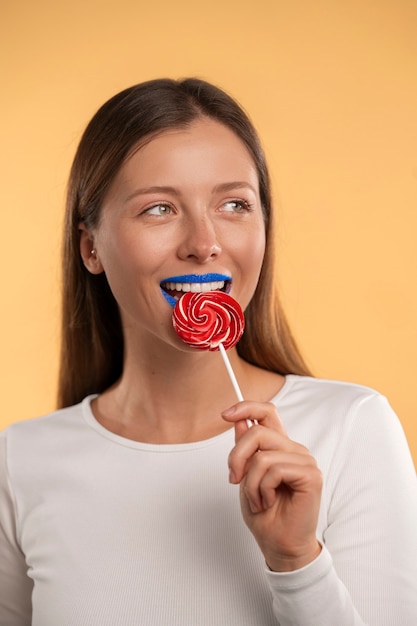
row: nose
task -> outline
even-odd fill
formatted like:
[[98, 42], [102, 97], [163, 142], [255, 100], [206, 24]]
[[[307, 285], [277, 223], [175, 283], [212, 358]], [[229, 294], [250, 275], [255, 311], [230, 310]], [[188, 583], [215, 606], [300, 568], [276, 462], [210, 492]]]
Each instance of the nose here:
[[178, 256], [183, 260], [191, 260], [203, 263], [216, 259], [221, 253], [222, 249], [217, 236], [215, 228], [209, 217], [205, 216], [197, 220], [190, 220], [184, 230], [183, 237], [178, 249]]

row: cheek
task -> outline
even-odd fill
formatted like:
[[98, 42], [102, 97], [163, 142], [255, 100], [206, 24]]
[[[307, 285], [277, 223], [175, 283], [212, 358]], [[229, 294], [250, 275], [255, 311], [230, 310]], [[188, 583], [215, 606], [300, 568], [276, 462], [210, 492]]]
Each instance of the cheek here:
[[142, 265], [144, 260], [149, 259], [146, 248], [146, 242], [141, 240], [138, 236], [135, 228], [128, 224], [116, 225], [109, 224], [102, 228], [98, 238], [98, 247], [100, 258], [107, 276], [122, 274], [128, 274], [132, 272], [137, 271], [137, 267]]
[[264, 244], [260, 244], [256, 247], [254, 247], [251, 253], [249, 262], [250, 266], [250, 270], [252, 277], [252, 291], [254, 292], [258, 283], [260, 276], [263, 264], [264, 258], [265, 248]]
[[241, 238], [237, 240], [236, 251], [239, 246], [238, 254], [241, 264], [243, 284], [240, 285], [240, 291], [242, 295], [243, 304], [246, 306], [251, 299], [258, 283], [264, 259], [266, 242], [263, 226], [254, 233], [252, 232], [248, 238]]
[[128, 239], [119, 237], [115, 230], [111, 236], [106, 236], [106, 233], [102, 232], [102, 237], [98, 241], [98, 246], [99, 254], [103, 269], [112, 292], [119, 305], [123, 305], [123, 303], [129, 295], [129, 291], [136, 291], [136, 279], [139, 273], [138, 268], [141, 261], [137, 258], [140, 247], [134, 246]]
[[252, 232], [242, 248], [242, 254], [244, 257], [247, 267], [251, 268], [255, 274], [259, 274], [261, 269], [265, 253], [265, 248], [266, 242], [263, 224], [256, 232]]

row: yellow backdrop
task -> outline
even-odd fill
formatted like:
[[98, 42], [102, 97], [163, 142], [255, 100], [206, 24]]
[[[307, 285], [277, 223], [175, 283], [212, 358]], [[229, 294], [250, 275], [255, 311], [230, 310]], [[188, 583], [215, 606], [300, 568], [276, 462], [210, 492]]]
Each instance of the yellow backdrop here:
[[2, 409], [0, 426], [54, 409], [59, 337], [59, 258], [64, 192], [70, 162], [84, 126], [100, 104], [120, 89], [152, 77], [197, 75], [219, 84], [242, 102], [261, 133], [270, 162], [280, 226], [278, 243], [281, 287], [290, 321], [316, 375], [355, 381], [378, 388], [389, 397], [406, 430], [415, 459], [417, 455], [416, 351], [417, 347], [417, 201], [417, 4], [412, 0], [257, 0], [212, 0], [207, 4], [188, 0], [63, 0], [15, 0], [2, 7], [1, 60], [2, 64], [1, 133], [1, 231], [0, 262], [2, 297], [1, 354]]

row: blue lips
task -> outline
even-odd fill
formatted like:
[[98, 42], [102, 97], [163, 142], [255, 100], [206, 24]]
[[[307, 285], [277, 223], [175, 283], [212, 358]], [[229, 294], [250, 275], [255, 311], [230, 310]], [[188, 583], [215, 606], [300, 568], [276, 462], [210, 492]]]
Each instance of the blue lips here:
[[169, 277], [160, 282], [161, 285], [168, 282], [183, 283], [203, 283], [221, 281], [232, 281], [230, 276], [214, 273], [209, 273], [200, 275], [196, 274], [191, 274], [181, 275]]
[[215, 273], [201, 274], [203, 275], [195, 274], [189, 274], [173, 276], [169, 277], [165, 279], [160, 282], [161, 291], [167, 302], [173, 307], [174, 307], [177, 301], [163, 289], [163, 285], [170, 282], [177, 283], [204, 283], [222, 281], [226, 281], [231, 283], [231, 276]]

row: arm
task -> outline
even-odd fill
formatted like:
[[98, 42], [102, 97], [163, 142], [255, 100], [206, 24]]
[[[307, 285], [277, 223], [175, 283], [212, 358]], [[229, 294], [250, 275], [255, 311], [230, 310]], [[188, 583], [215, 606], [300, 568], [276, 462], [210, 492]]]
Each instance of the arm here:
[[332, 556], [335, 570], [348, 589], [359, 612], [370, 626], [411, 626], [417, 623], [417, 484], [415, 471], [403, 430], [398, 419], [385, 398], [376, 393], [367, 397], [357, 406], [349, 426], [335, 451], [333, 466], [329, 474], [328, 513], [328, 526], [324, 534], [324, 540]]
[[[285, 433], [272, 404], [241, 403], [232, 417], [225, 417], [235, 422], [237, 444], [229, 459], [241, 487], [243, 516], [259, 544], [270, 567], [278, 571], [267, 573], [273, 591], [275, 612], [281, 626], [319, 624], [323, 626], [357, 626], [365, 624], [372, 626], [410, 626], [415, 623], [417, 612], [417, 505], [415, 473], [402, 429], [385, 399], [377, 395], [371, 395], [357, 408], [334, 454], [334, 460], [325, 487], [329, 523], [324, 535], [324, 546], [319, 557], [309, 558], [306, 549], [311, 540], [311, 507], [318, 490], [315, 477], [317, 470], [311, 460], [300, 462], [297, 457], [308, 453], [303, 447], [285, 440]], [[271, 548], [279, 556], [284, 548], [288, 555], [288, 540], [293, 547], [293, 565], [271, 567]], [[246, 503], [259, 497], [268, 505], [256, 512], [248, 511]], [[277, 500], [262, 497], [274, 475]], [[288, 454], [295, 456], [292, 465], [293, 477], [283, 475], [280, 466], [289, 462]], [[237, 418], [258, 419], [260, 426], [245, 432], [244, 423]], [[309, 522], [304, 542], [294, 532], [306, 518]], [[268, 450], [269, 460], [261, 460], [268, 446], [276, 451]], [[265, 470], [261, 473], [257, 468], [263, 465]], [[303, 491], [311, 494], [303, 499]], [[276, 516], [276, 524], [268, 523]], [[282, 438], [279, 444], [278, 430]]]
[[19, 547], [16, 537], [16, 519], [14, 502], [9, 483], [7, 467], [6, 447], [7, 441], [5, 433], [0, 433], [0, 440], [0, 623], [9, 626], [31, 626], [31, 595], [33, 584], [27, 574], [27, 567], [24, 556]]

